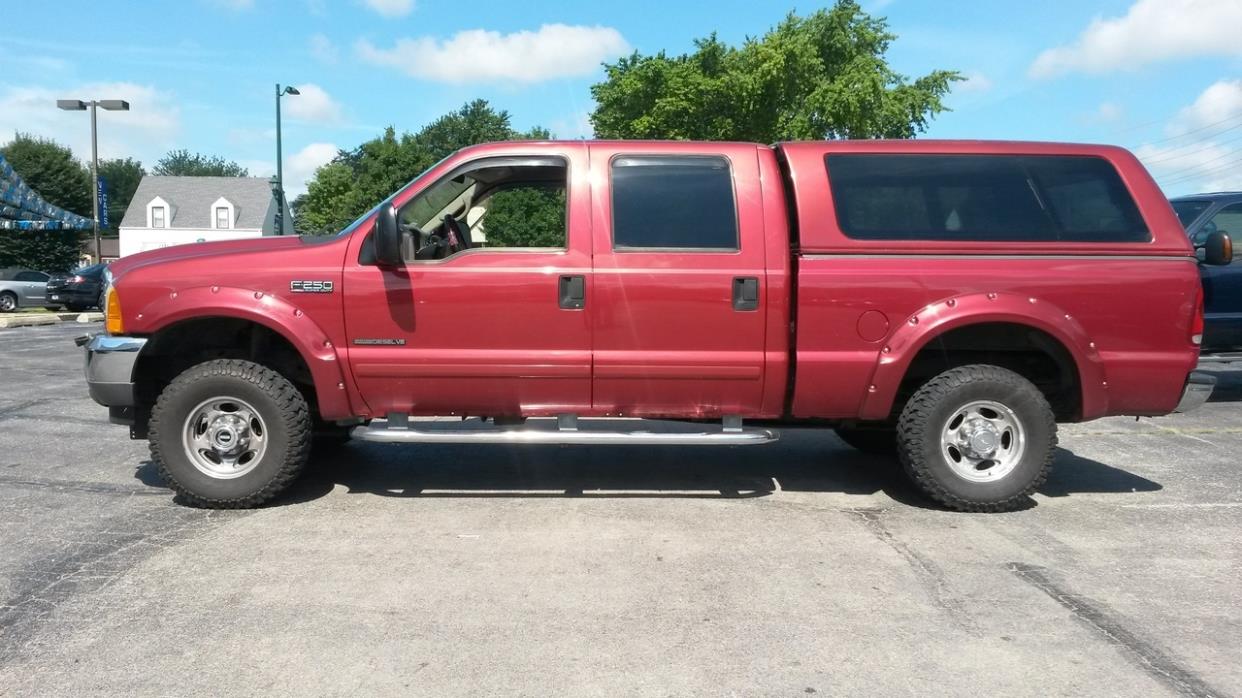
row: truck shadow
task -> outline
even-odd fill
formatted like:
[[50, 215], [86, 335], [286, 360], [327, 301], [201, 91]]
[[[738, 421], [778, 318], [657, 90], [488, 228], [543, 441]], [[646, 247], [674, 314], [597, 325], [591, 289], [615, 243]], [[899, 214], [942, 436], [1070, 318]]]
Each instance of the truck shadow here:
[[[350, 493], [386, 497], [467, 498], [594, 498], [753, 499], [785, 492], [830, 492], [861, 495], [881, 493], [900, 503], [923, 508], [939, 508], [910, 485], [896, 460], [856, 452], [827, 433], [811, 437], [796, 435], [774, 446], [741, 448], [685, 447], [575, 447], [427, 446], [413, 448], [375, 444], [353, 443], [314, 453], [308, 470], [290, 490], [268, 506], [283, 506], [318, 499], [342, 486]], [[1060, 448], [1051, 474], [1038, 493], [1057, 498], [1086, 493], [1126, 494], [1161, 490], [1161, 484]]]

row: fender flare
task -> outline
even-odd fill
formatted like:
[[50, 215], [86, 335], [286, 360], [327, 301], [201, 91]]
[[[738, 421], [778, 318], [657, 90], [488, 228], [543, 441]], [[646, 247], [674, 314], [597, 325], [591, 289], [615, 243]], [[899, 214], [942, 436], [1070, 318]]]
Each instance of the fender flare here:
[[901, 383], [917, 354], [933, 340], [952, 330], [979, 324], [1000, 322], [1031, 327], [1050, 335], [1066, 349], [1078, 372], [1081, 395], [1082, 417], [1088, 419], [1106, 412], [1107, 401], [1104, 365], [1098, 351], [1077, 319], [1057, 306], [1037, 298], [1010, 292], [996, 293], [978, 292], [947, 298], [925, 306], [909, 316], [887, 339], [880, 353], [860, 411], [862, 419], [880, 420], [888, 418]]
[[153, 335], [164, 329], [184, 321], [217, 317], [249, 321], [267, 328], [284, 338], [301, 356], [312, 376], [321, 415], [326, 419], [346, 418], [354, 414], [349, 403], [342, 370], [335, 345], [321, 327], [301, 310], [282, 298], [259, 291], [233, 287], [211, 286], [177, 290], [143, 307], [135, 317], [145, 325], [152, 325], [146, 332]]

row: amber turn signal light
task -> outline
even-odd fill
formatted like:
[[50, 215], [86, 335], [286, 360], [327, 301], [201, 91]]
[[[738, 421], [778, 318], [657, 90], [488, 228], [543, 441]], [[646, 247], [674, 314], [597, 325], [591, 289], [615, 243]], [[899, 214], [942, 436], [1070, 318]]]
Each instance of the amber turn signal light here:
[[119, 298], [115, 288], [111, 287], [107, 289], [105, 305], [105, 330], [110, 335], [116, 335], [123, 334], [124, 330], [122, 314]]

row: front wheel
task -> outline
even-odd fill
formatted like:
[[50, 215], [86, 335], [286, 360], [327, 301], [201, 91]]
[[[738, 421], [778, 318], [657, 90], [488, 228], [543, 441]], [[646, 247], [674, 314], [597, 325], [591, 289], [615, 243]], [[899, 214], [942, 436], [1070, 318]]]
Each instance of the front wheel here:
[[898, 420], [897, 449], [899, 458], [914, 484], [943, 506], [960, 511], [985, 512], [1013, 511], [1029, 506], [1029, 497], [1046, 479], [1057, 443], [1055, 418], [1045, 396], [1030, 381], [1009, 370], [989, 365], [969, 365], [945, 371], [923, 385], [906, 404]]
[[302, 472], [310, 451], [312, 421], [306, 400], [298, 389], [279, 373], [256, 363], [240, 360], [213, 360], [191, 367], [174, 379], [160, 395], [151, 414], [149, 436], [151, 454], [161, 476], [190, 505], [211, 508], [249, 508], [261, 504], [283, 491]]

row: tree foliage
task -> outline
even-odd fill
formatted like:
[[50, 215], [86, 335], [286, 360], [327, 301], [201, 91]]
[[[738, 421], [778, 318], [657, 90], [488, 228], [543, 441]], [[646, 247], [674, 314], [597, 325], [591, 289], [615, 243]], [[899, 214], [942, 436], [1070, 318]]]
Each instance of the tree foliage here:
[[502, 190], [489, 197], [483, 223], [487, 247], [564, 247], [566, 239], [566, 198], [564, 188], [555, 187], [516, 187]]
[[896, 36], [888, 30], [886, 19], [869, 16], [855, 0], [838, 0], [834, 6], [802, 18], [792, 13], [760, 38], [747, 38], [740, 47], [728, 46], [713, 35], [696, 41], [694, 53], [671, 57], [662, 52], [648, 57], [635, 53], [606, 66], [606, 80], [591, 87], [597, 106], [590, 118], [597, 136], [603, 138], [659, 138], [771, 142], [839, 138], [910, 138], [925, 130], [929, 120], [945, 109], [942, 100], [960, 74], [938, 69], [912, 81], [892, 69], [884, 56]]
[[50, 230], [38, 231], [0, 230], [0, 268], [11, 267], [19, 267], [51, 272], [65, 272], [77, 267], [80, 253], [78, 232], [71, 230]]
[[106, 231], [113, 234], [118, 233], [120, 224], [126, 210], [142, 178], [147, 174], [141, 162], [130, 158], [99, 161], [99, 174], [104, 180], [107, 191], [108, 204], [107, 209], [109, 224]]
[[53, 141], [18, 132], [12, 141], [0, 148], [0, 152], [26, 184], [48, 203], [66, 210], [89, 218], [92, 213], [92, 189], [89, 171], [73, 155], [70, 149]]
[[416, 132], [398, 135], [393, 127], [388, 127], [381, 136], [366, 142], [351, 151], [341, 151], [333, 161], [318, 169], [308, 185], [307, 192], [294, 202], [296, 228], [299, 233], [312, 234], [336, 232], [449, 154], [466, 146], [493, 141], [549, 137], [547, 130], [536, 128], [526, 132], [518, 132], [512, 127], [509, 112], [495, 110], [487, 101], [479, 99], [466, 104], [458, 110], [439, 118]]
[[212, 156], [191, 152], [185, 149], [177, 149], [169, 152], [154, 165], [152, 174], [162, 176], [208, 176], [241, 177], [249, 176], [248, 170], [235, 162], [226, 160], [219, 156]]

